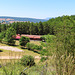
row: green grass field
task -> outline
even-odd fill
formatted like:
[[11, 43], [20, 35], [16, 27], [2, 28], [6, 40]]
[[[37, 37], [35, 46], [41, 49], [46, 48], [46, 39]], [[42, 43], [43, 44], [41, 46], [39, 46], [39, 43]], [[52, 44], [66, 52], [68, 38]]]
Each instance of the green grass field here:
[[[41, 45], [40, 44], [41, 41], [30, 40], [30, 43], [33, 43], [37, 45]], [[19, 41], [17, 39], [15, 44], [18, 45], [19, 45]]]
[[[0, 64], [4, 65], [4, 67], [0, 68], [0, 74], [5, 75], [5, 74], [9, 75], [7, 74], [11, 75], [9, 74], [12, 73], [12, 72], [16, 74], [17, 75], [18, 75], [27, 67], [22, 66], [24, 65], [18, 64], [20, 61], [20, 59], [0, 59]], [[41, 55], [36, 52], [29, 50], [25, 48], [26, 49], [22, 49], [24, 52], [18, 52], [6, 50], [0, 49], [1, 50], [3, 51], [1, 53], [0, 51], [0, 56], [15, 56], [13, 57], [20, 56], [18, 57], [25, 55], [30, 55], [36, 57], [34, 56], [39, 56]], [[42, 64], [40, 61], [40, 59], [34, 59], [36, 65], [30, 68], [29, 68], [25, 71], [23, 71], [29, 74], [27, 75], [36, 75], [34, 74], [39, 75], [40, 71], [38, 71], [40, 69], [40, 65], [41, 63], [43, 66], [44, 62]], [[30, 41], [30, 43], [33, 43], [37, 45], [40, 45], [40, 41]], [[15, 44], [17, 45], [11, 47], [16, 47], [20, 49], [21, 49], [20, 46], [19, 45], [19, 41], [15, 41], [17, 42]], [[0, 46], [9, 46], [5, 44], [4, 44], [0, 44]], [[14, 75], [13, 73], [12, 75]], [[38, 68], [38, 66], [39, 66], [39, 67]], [[37, 73], [36, 71], [37, 70]]]
[[[0, 56], [8, 56], [9, 57], [10, 56], [15, 57], [19, 56], [17, 57], [22, 57], [24, 55], [30, 55], [36, 57], [34, 56], [39, 56], [41, 55], [33, 51], [26, 49], [22, 49], [24, 52], [18, 52], [7, 50], [0, 49], [1, 50], [3, 51], [1, 53], [0, 51]], [[2, 59], [1, 61], [0, 59], [0, 63], [5, 62], [3, 63], [8, 62], [15, 60], [16, 61], [19, 59]], [[17, 39], [15, 45], [16, 43], [16, 46], [12, 46], [12, 47], [16, 47], [20, 49], [21, 49], [20, 46], [19, 45], [19, 41]], [[30, 41], [30, 43], [34, 43], [35, 44], [40, 45], [40, 41]], [[1, 44], [0, 42], [0, 46], [9, 46], [5, 44]], [[35, 59], [35, 62], [38, 63], [39, 61], [39, 59]]]
[[[41, 55], [33, 51], [26, 49], [22, 49], [24, 52], [17, 52], [6, 50], [1, 50], [4, 52], [0, 52], [0, 55], [3, 56], [12, 56], [10, 55], [14, 56], [16, 55], [17, 56], [28, 55], [37, 56]], [[19, 41], [15, 41], [17, 42], [15, 44], [17, 45], [12, 47], [16, 47], [20, 49], [21, 49], [20, 46], [19, 45]], [[30, 41], [30, 43], [34, 43], [35, 44], [40, 45], [40, 41]], [[5, 44], [2, 44], [0, 43], [1, 46], [9, 46]]]

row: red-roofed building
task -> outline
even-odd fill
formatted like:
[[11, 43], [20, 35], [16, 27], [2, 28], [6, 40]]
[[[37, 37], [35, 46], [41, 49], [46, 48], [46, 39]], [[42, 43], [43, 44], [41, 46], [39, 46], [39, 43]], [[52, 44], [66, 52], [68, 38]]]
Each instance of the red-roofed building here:
[[40, 37], [42, 36], [38, 35], [23, 35], [23, 34], [20, 36], [25, 36], [30, 38], [32, 40], [41, 40]]
[[37, 40], [41, 40], [40, 37], [42, 36], [36, 36], [32, 39]]
[[22, 34], [20, 37], [20, 34], [17, 34], [15, 39], [19, 39], [23, 36], [28, 37], [32, 40], [41, 40], [40, 37], [42, 36], [38, 35], [26, 35]]
[[17, 34], [15, 39], [19, 40], [21, 37], [19, 34]]

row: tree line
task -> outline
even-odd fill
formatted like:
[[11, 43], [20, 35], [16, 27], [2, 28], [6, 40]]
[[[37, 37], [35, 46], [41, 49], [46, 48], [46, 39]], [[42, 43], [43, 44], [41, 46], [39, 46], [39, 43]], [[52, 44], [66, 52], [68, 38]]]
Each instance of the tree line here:
[[75, 21], [75, 17], [74, 19], [75, 16], [63, 16], [61, 17], [53, 18], [45, 22], [41, 22], [41, 21], [38, 23], [28, 22], [30, 21], [26, 22], [19, 22], [15, 23], [15, 22], [11, 24], [0, 24], [0, 32], [2, 32], [6, 30], [11, 27], [15, 29], [16, 30], [16, 34], [24, 34], [37, 35], [45, 35], [50, 34], [51, 35], [58, 34], [56, 33], [60, 30], [58, 30], [59, 28], [64, 26], [65, 28], [65, 26], [72, 27]]

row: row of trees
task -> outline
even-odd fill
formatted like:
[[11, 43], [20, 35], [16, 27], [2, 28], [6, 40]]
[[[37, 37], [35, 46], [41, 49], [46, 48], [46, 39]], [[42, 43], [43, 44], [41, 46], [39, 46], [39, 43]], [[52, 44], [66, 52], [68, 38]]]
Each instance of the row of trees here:
[[[0, 23], [0, 32], [2, 32], [6, 30], [10, 27], [14, 28], [16, 30], [16, 34], [30, 34], [34, 35], [32, 34], [39, 35], [52, 34], [52, 35], [56, 34], [59, 30], [57, 29], [63, 26], [65, 27], [66, 26], [71, 27], [72, 27], [74, 23], [72, 22], [75, 21], [74, 18], [75, 16], [63, 16], [61, 17], [53, 18], [49, 20], [46, 22], [32, 23], [34, 22], [19, 22], [15, 23], [15, 22], [11, 24], [7, 25], [9, 24], [3, 24], [1, 25]], [[65, 26], [64, 26], [64, 25], [65, 25]]]
[[31, 34], [34, 35], [32, 34], [38, 35], [36, 34], [41, 35], [50, 33], [49, 32], [49, 28], [47, 23], [45, 21], [44, 25], [42, 22], [37, 23], [29, 22], [19, 22], [15, 23], [14, 21], [14, 23], [7, 25], [9, 24], [3, 24], [1, 25], [0, 23], [0, 32], [2, 32], [6, 30], [10, 27], [14, 28], [15, 29], [17, 34]]

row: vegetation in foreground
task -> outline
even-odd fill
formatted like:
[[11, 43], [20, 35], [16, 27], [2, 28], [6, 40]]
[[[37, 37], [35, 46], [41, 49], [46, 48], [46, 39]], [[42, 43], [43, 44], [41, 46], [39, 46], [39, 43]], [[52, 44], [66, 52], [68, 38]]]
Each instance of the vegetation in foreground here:
[[[2, 75], [3, 75], [3, 73], [7, 74], [8, 75], [20, 75], [22, 73], [24, 75], [28, 74], [29, 75], [75, 75], [75, 59], [74, 61], [75, 57], [75, 21], [74, 19], [75, 17], [71, 16], [62, 16], [64, 17], [60, 17], [53, 19], [51, 19], [47, 22], [45, 22], [49, 24], [48, 26], [47, 26], [48, 28], [49, 25], [49, 30], [50, 31], [49, 34], [52, 34], [56, 37], [51, 37], [48, 35], [45, 40], [47, 42], [41, 42], [41, 44], [43, 47], [44, 48], [40, 51], [40, 55], [45, 57], [46, 55], [47, 59], [43, 58], [40, 60], [44, 60], [43, 62], [39, 62], [37, 65], [35, 62], [35, 65], [31, 67], [29, 66], [25, 67], [19, 63], [20, 61], [16, 64], [15, 62], [14, 65], [16, 66], [11, 66], [14, 64], [9, 64], [11, 65], [5, 66], [4, 64], [1, 69], [0, 67], [1, 71]], [[46, 27], [42, 26], [42, 23], [40, 22], [38, 26], [40, 26], [42, 27], [39, 27], [39, 32], [42, 36], [43, 32], [45, 34], [43, 29], [46, 28]], [[30, 34], [31, 34], [31, 30], [33, 28], [27, 30], [30, 31], [30, 32], [26, 32]], [[22, 31], [20, 29], [19, 32], [16, 31], [16, 33], [19, 33], [21, 34]], [[14, 22], [14, 25], [11, 25], [15, 27], [16, 26]], [[8, 67], [9, 66], [10, 70], [9, 71]], [[18, 28], [20, 25], [18, 22], [19, 25]], [[47, 24], [45, 24], [45, 25], [46, 26]], [[32, 24], [31, 22], [30, 24]], [[45, 29], [47, 30], [48, 30], [48, 29]], [[33, 33], [34, 35], [34, 32]]]

